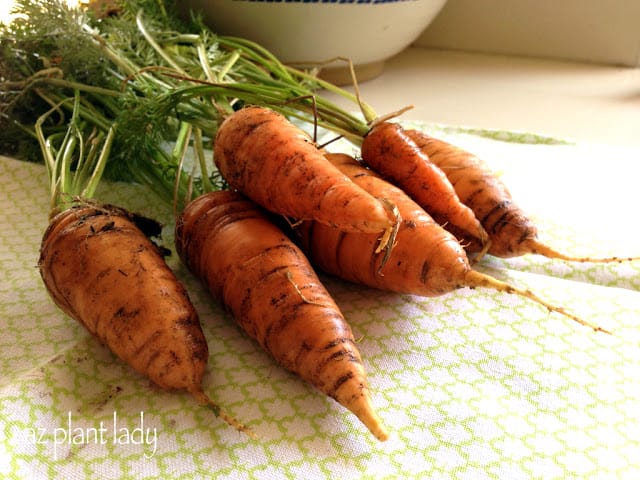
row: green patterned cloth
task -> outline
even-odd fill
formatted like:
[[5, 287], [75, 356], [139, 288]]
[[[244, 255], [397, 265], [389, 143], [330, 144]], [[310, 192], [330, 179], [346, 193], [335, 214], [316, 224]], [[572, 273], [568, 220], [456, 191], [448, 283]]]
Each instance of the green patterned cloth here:
[[[44, 167], [0, 157], [0, 413], [0, 477], [12, 479], [156, 478], [285, 479], [435, 478], [450, 479], [584, 479], [640, 479], [640, 263], [577, 265], [531, 257], [509, 260], [485, 259], [477, 268], [533, 291], [614, 332], [612, 336], [596, 333], [519, 297], [468, 288], [433, 299], [379, 292], [322, 276], [353, 329], [368, 372], [375, 406], [391, 432], [388, 442], [378, 443], [350, 413], [283, 370], [243, 334], [173, 255], [169, 263], [184, 281], [198, 310], [210, 345], [209, 369], [204, 381], [205, 391], [235, 417], [249, 425], [261, 437], [255, 441], [225, 425], [186, 394], [162, 392], [121, 362], [51, 303], [36, 269], [40, 238], [47, 224], [48, 192]], [[542, 238], [560, 249], [581, 254], [608, 255], [640, 255], [637, 223], [639, 151], [608, 146], [574, 144], [532, 135], [432, 126], [424, 127], [481, 155], [499, 171], [518, 200], [540, 224]], [[172, 244], [172, 212], [146, 190], [132, 185], [104, 185], [97, 197], [157, 218], [165, 224], [164, 241]]]

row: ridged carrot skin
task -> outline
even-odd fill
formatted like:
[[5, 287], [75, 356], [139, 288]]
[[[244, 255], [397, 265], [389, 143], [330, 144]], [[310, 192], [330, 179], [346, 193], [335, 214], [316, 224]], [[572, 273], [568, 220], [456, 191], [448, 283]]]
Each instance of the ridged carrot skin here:
[[[640, 257], [580, 257], [560, 252], [539, 240], [537, 226], [513, 200], [512, 196], [505, 184], [497, 177], [484, 160], [461, 148], [430, 136], [418, 130], [407, 130], [407, 134], [416, 144], [448, 177], [461, 201], [471, 208], [487, 232], [491, 242], [488, 251], [492, 255], [505, 258], [530, 254], [542, 255], [548, 258], [573, 262], [614, 263], [639, 260]], [[470, 245], [468, 249], [472, 253], [474, 246]]]
[[512, 257], [534, 252], [531, 247], [537, 240], [538, 231], [536, 226], [513, 200], [512, 196], [508, 189], [483, 160], [461, 148], [430, 136], [418, 130], [407, 130], [407, 134], [416, 144], [445, 174], [449, 179], [461, 201], [473, 211], [490, 237], [491, 243], [488, 253], [500, 257]]
[[326, 272], [346, 280], [383, 290], [427, 296], [435, 296], [443, 294], [465, 285], [465, 275], [471, 269], [462, 246], [454, 236], [443, 228], [402, 190], [384, 180], [376, 173], [366, 168], [350, 156], [343, 154], [327, 154], [328, 158], [355, 182], [371, 193], [383, 195], [398, 207], [402, 220], [398, 229], [395, 243], [387, 259], [383, 253], [376, 254], [378, 235], [345, 232], [314, 222], [304, 222], [294, 230], [300, 235], [302, 249], [314, 265]]
[[405, 132], [401, 125], [391, 122], [383, 122], [373, 127], [364, 138], [361, 149], [362, 159], [369, 167], [403, 190], [447, 230], [454, 234], [456, 238], [468, 247], [466, 251], [481, 251], [488, 240], [487, 234], [472, 210], [461, 201], [448, 178], [430, 159]]
[[264, 211], [241, 194], [230, 191], [218, 191], [203, 195], [187, 205], [176, 224], [176, 249], [187, 267], [206, 284], [213, 296], [223, 304], [243, 330], [252, 338], [282, 366], [300, 377], [354, 413], [378, 439], [385, 440], [389, 435], [372, 407], [365, 370], [351, 330], [339, 309], [320, 281], [303, 253], [266, 215]]
[[72, 208], [56, 215], [51, 221], [43, 237], [38, 265], [43, 281], [54, 302], [67, 314], [82, 324], [117, 356], [163, 389], [187, 390], [195, 395], [201, 393], [201, 381], [208, 361], [208, 347], [199, 322], [199, 318], [185, 290], [166, 263], [159, 249], [137, 226], [132, 215], [122, 209], [111, 206], [86, 205]]
[[240, 109], [227, 118], [218, 129], [214, 145], [214, 160], [220, 172], [229, 185], [269, 211], [297, 220], [314, 220], [349, 231], [376, 233], [390, 229], [395, 220], [384, 203], [363, 191], [327, 161], [308, 135], [277, 112], [261, 107], [251, 106]]

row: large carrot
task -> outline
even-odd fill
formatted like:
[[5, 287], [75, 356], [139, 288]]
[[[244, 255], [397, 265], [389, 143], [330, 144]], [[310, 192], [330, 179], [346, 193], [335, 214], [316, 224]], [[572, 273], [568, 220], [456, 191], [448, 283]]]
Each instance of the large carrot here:
[[592, 325], [561, 308], [550, 304], [530, 291], [513, 286], [472, 269], [464, 250], [455, 237], [439, 225], [402, 190], [382, 179], [379, 175], [363, 166], [352, 157], [344, 154], [327, 154], [328, 158], [357, 183], [372, 194], [390, 199], [399, 209], [402, 219], [397, 232], [394, 248], [380, 255], [374, 255], [377, 240], [376, 235], [344, 232], [313, 222], [304, 222], [295, 228], [303, 250], [314, 265], [328, 273], [343, 279], [382, 290], [426, 296], [438, 296], [463, 287], [481, 287], [522, 296], [538, 303], [550, 310], [564, 315], [595, 330], [605, 331], [597, 326]]
[[424, 153], [446, 174], [462, 202], [471, 208], [486, 230], [491, 240], [491, 244], [488, 252], [492, 255], [505, 258], [527, 254], [538, 254], [550, 258], [580, 262], [618, 262], [635, 259], [633, 258], [609, 257], [605, 258], [579, 257], [564, 254], [539, 241], [537, 226], [514, 201], [510, 192], [504, 183], [490, 168], [484, 160], [461, 148], [417, 130], [407, 130], [407, 134]]
[[158, 247], [135, 225], [136, 218], [123, 209], [113, 206], [86, 203], [63, 211], [53, 218], [44, 234], [38, 264], [42, 278], [55, 303], [67, 314], [78, 321], [112, 350], [120, 358], [162, 388], [199, 392], [201, 378], [205, 370], [208, 357], [207, 343], [200, 327], [198, 316], [185, 291], [165, 262]]
[[215, 139], [214, 150], [214, 160], [221, 174], [230, 185], [267, 210], [298, 220], [314, 220], [346, 230], [379, 233], [391, 228], [395, 219], [383, 201], [371, 197], [326, 160], [321, 152], [307, 134], [287, 120], [284, 116], [264, 107], [251, 106], [243, 108], [229, 116], [220, 126]]
[[38, 264], [43, 281], [52, 299], [65, 313], [79, 322], [122, 360], [163, 389], [187, 390], [198, 402], [211, 406], [222, 419], [240, 431], [252, 433], [212, 402], [203, 391], [201, 383], [208, 362], [208, 346], [196, 311], [183, 287], [165, 262], [161, 251], [136, 224], [144, 220], [145, 226], [153, 225], [152, 221], [135, 216], [120, 208], [108, 205], [86, 204], [69, 208], [54, 216], [44, 234]]
[[187, 390], [199, 403], [210, 406], [219, 417], [239, 430], [254, 434], [223, 411], [204, 393], [201, 382], [208, 362], [208, 347], [197, 313], [184, 288], [164, 260], [164, 251], [150, 239], [162, 231], [158, 223], [115, 206], [99, 204], [91, 199], [109, 153], [114, 130], [110, 130], [106, 137], [94, 131], [85, 139], [79, 118], [80, 96], [76, 95], [73, 117], [61, 143], [57, 133], [46, 139], [41, 126], [51, 112], [42, 116], [35, 126], [48, 170], [53, 202], [49, 224], [42, 239], [38, 265], [43, 282], [54, 303], [65, 313], [80, 323], [119, 358], [163, 389]]
[[188, 268], [207, 285], [211, 292], [230, 312], [240, 327], [279, 363], [354, 413], [378, 440], [385, 440], [389, 435], [372, 407], [365, 371], [350, 328], [336, 304], [319, 280], [303, 253], [266, 215], [258, 206], [237, 192], [222, 190], [201, 195], [186, 206], [176, 223], [176, 249]]
[[429, 159], [407, 135], [399, 124], [387, 121], [375, 125], [363, 139], [361, 150], [362, 159], [368, 166], [405, 191], [440, 224], [468, 246], [468, 251], [480, 251], [489, 247], [487, 234], [471, 209], [461, 202], [451, 183], [442, 170], [432, 163]]

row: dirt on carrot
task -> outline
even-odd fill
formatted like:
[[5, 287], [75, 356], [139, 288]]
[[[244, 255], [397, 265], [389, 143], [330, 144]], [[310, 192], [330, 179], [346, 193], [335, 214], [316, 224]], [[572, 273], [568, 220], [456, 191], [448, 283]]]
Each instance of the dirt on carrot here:
[[374, 126], [364, 138], [361, 148], [361, 153], [364, 163], [395, 185], [401, 188], [411, 197], [437, 222], [453, 234], [466, 246], [468, 251], [481, 253], [489, 247], [487, 234], [471, 209], [462, 203], [448, 178], [413, 141], [399, 124], [391, 122], [383, 122]]
[[480, 287], [522, 296], [595, 330], [606, 331], [600, 327], [585, 321], [562, 308], [551, 304], [528, 290], [513, 286], [472, 269], [465, 251], [454, 236], [439, 225], [416, 203], [402, 190], [389, 183], [347, 154], [327, 154], [328, 158], [358, 184], [373, 195], [389, 198], [399, 208], [402, 221], [397, 232], [393, 249], [387, 254], [375, 254], [376, 235], [342, 232], [315, 222], [303, 222], [294, 229], [294, 235], [312, 263], [325, 272], [352, 282], [387, 291], [425, 296], [437, 296], [465, 287], [473, 288]]
[[[606, 263], [636, 260], [636, 257], [609, 257], [601, 258], [573, 256], [558, 251], [539, 240], [537, 226], [514, 201], [510, 192], [504, 183], [490, 168], [485, 161], [470, 152], [442, 140], [432, 137], [421, 131], [412, 129], [405, 132], [426, 155], [443, 171], [450, 181], [461, 201], [472, 210], [488, 234], [491, 241], [488, 253], [495, 256], [505, 258], [530, 254], [537, 254], [550, 258], [568, 261]], [[469, 244], [469, 251], [473, 251], [475, 244]]]
[[93, 335], [122, 360], [163, 389], [188, 391], [198, 402], [208, 405], [225, 421], [237, 429], [253, 435], [249, 429], [218, 408], [203, 391], [201, 382], [208, 362], [208, 348], [198, 315], [182, 285], [165, 262], [161, 249], [138, 226], [151, 233], [159, 231], [159, 226], [149, 219], [134, 215], [119, 207], [86, 203], [69, 208], [54, 216], [44, 234], [38, 263], [40, 273], [49, 294], [61, 310], [82, 324]]
[[303, 253], [268, 217], [266, 213], [251, 201], [237, 192], [217, 191], [202, 195], [186, 206], [176, 224], [176, 247], [179, 254], [192, 273], [206, 284], [213, 296], [224, 305], [241, 328], [283, 367], [297, 375], [354, 413], [378, 440], [387, 440], [388, 433], [373, 408], [364, 367], [351, 330], [335, 302], [323, 286]]
[[240, 109], [225, 120], [217, 132], [214, 147], [214, 160], [222, 175], [231, 187], [239, 191], [267, 210], [297, 220], [313, 220], [345, 230], [378, 233], [392, 228], [395, 218], [385, 203], [366, 193], [330, 164], [308, 135], [280, 114], [264, 107], [251, 106]]

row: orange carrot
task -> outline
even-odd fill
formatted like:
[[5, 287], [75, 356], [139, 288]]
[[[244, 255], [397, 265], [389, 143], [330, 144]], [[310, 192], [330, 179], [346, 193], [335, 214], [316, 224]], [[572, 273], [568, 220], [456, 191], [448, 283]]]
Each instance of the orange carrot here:
[[217, 191], [202, 195], [187, 205], [176, 223], [176, 248], [183, 261], [193, 273], [207, 285], [211, 292], [231, 313], [240, 327], [282, 366], [300, 377], [354, 413], [378, 440], [385, 440], [389, 435], [372, 407], [365, 371], [350, 328], [336, 304], [319, 280], [303, 253], [266, 215], [258, 206], [237, 192]]
[[225, 413], [206, 396], [201, 384], [208, 360], [208, 347], [195, 309], [189, 299], [188, 294], [165, 262], [160, 250], [137, 225], [145, 225], [159, 232], [159, 226], [152, 221], [132, 214], [115, 206], [86, 203], [69, 208], [53, 217], [43, 237], [38, 265], [44, 283], [54, 302], [67, 314], [79, 322], [121, 359], [163, 389], [187, 390], [201, 403], [209, 405], [225, 421], [239, 430], [252, 434], [249, 430]]
[[461, 202], [446, 175], [435, 165], [430, 160], [407, 135], [399, 124], [390, 122], [382, 122], [373, 127], [363, 140], [361, 151], [363, 162], [392, 183], [401, 188], [440, 224], [468, 246], [468, 250], [479, 251], [489, 247], [487, 234], [471, 209]]
[[390, 199], [399, 209], [402, 220], [399, 226], [393, 248], [383, 254], [375, 255], [376, 235], [346, 232], [314, 222], [302, 222], [296, 229], [302, 249], [314, 265], [326, 272], [346, 280], [382, 290], [426, 296], [438, 296], [463, 287], [482, 287], [520, 295], [596, 330], [605, 331], [600, 327], [590, 324], [562, 308], [550, 304], [530, 291], [513, 286], [472, 269], [464, 250], [454, 236], [439, 225], [402, 190], [389, 183], [348, 155], [340, 154], [327, 154], [328, 158], [358, 184], [373, 195]]
[[298, 220], [314, 220], [346, 230], [379, 233], [391, 228], [395, 220], [385, 203], [372, 197], [354, 184], [325, 159], [321, 152], [308, 136], [279, 113], [263, 107], [245, 107], [225, 119], [217, 133], [214, 146], [214, 160], [220, 172], [231, 187], [239, 191], [267, 210]]
[[512, 257], [527, 254], [538, 254], [549, 258], [580, 262], [599, 262], [603, 263], [628, 261], [636, 258], [609, 257], [605, 258], [579, 257], [564, 254], [544, 244], [539, 240], [537, 227], [521, 208], [514, 202], [511, 194], [505, 185], [482, 159], [467, 151], [451, 144], [430, 136], [418, 130], [407, 130], [407, 134], [430, 159], [446, 174], [462, 202], [471, 208], [489, 235], [491, 243], [488, 253], [498, 257]]

